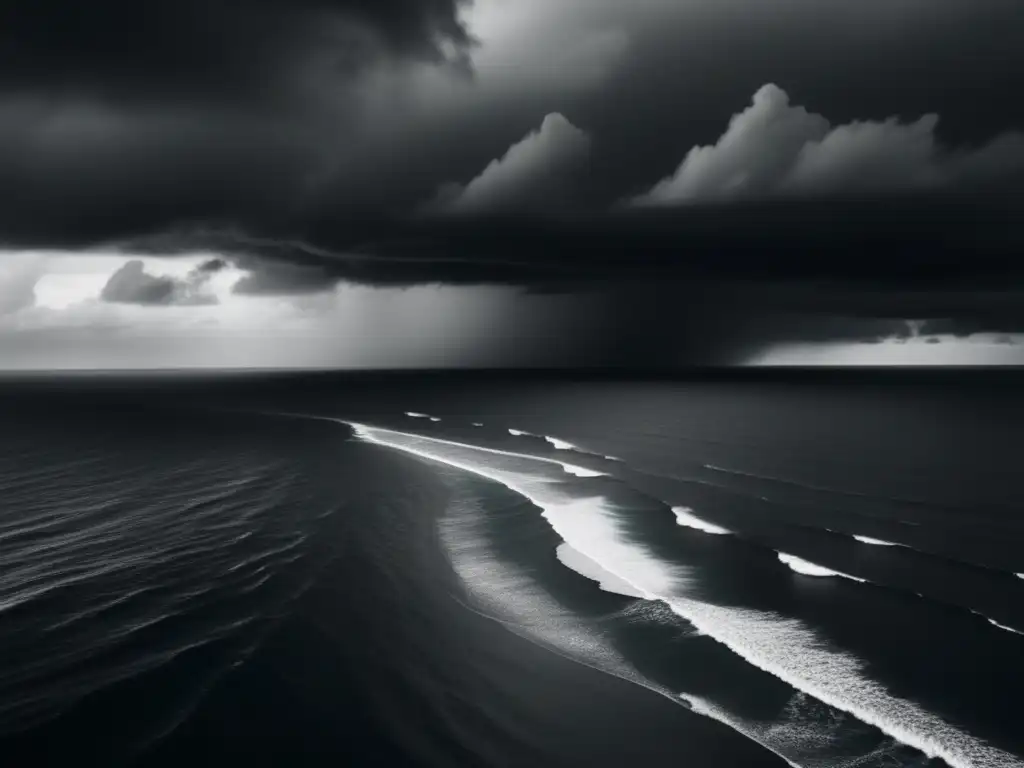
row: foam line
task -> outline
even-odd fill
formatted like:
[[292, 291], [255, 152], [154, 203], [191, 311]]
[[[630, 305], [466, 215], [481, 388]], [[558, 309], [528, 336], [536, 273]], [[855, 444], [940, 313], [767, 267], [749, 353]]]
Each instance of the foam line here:
[[606, 476], [606, 474], [599, 471], [559, 462], [555, 462], [560, 464], [565, 472], [574, 476], [584, 478], [589, 478]]
[[537, 434], [521, 430], [513, 429], [508, 429], [509, 434], [515, 436], [520, 436], [539, 437], [546, 441], [558, 450], [577, 450], [576, 446], [566, 441], [556, 438]]
[[[367, 429], [411, 439], [423, 440], [456, 448], [533, 461], [560, 466], [565, 473], [582, 478], [605, 477], [607, 473], [545, 457], [479, 446], [437, 437], [429, 437], [422, 435], [368, 426], [329, 417], [310, 417], [314, 418], [346, 424], [357, 430], [362, 429]], [[405, 448], [398, 444], [390, 447]], [[287, 414], [285, 415], [302, 416], [298, 414]], [[435, 457], [423, 455], [427, 458]], [[469, 471], [473, 470], [460, 467]]]
[[431, 417], [427, 414], [415, 412], [405, 412], [405, 416], [406, 415], [413, 418], [426, 419]]
[[860, 535], [854, 535], [853, 538], [859, 542], [871, 545], [891, 547], [898, 546], [902, 546], [902, 545], [882, 540]]
[[[466, 462], [420, 446], [412, 446], [397, 438], [411, 438], [420, 443], [451, 445], [473, 452], [480, 451], [530, 459], [540, 462], [545, 460], [491, 449], [481, 449], [436, 438], [409, 435], [347, 421], [360, 439], [395, 448], [495, 481], [524, 497], [542, 510], [542, 514], [564, 541], [620, 578], [621, 574], [603, 565], [605, 559], [630, 561], [634, 569], [642, 572], [646, 583], [669, 593], [681, 575], [672, 568], [645, 556], [639, 549], [619, 537], [619, 524], [614, 511], [601, 496], [577, 498], [568, 495], [546, 479], [519, 472], [497, 469]], [[639, 587], [633, 580], [627, 580], [646, 597], [657, 598], [649, 589]], [[580, 531], [587, 531], [586, 542], [582, 547], [578, 541]]]
[[995, 619], [988, 618], [987, 621], [994, 626], [1000, 629], [1014, 633], [1020, 635], [1024, 635], [1024, 631], [1019, 630], [1002, 624], [994, 620]]
[[698, 530], [708, 534], [719, 535], [730, 535], [732, 532], [726, 529], [703, 520], [692, 514], [692, 508], [681, 506], [672, 507], [673, 514], [675, 514], [678, 525]]
[[[540, 435], [522, 430], [508, 429], [508, 433], [514, 436], [519, 436], [540, 437], [558, 450], [571, 450], [605, 459], [605, 460], [615, 462], [623, 462], [623, 460], [614, 456], [597, 454], [587, 450], [567, 441], [547, 435]], [[483, 426], [483, 424], [478, 423], [474, 423], [474, 426]]]
[[[931, 758], [942, 758], [953, 768], [1024, 768], [1022, 760], [970, 735], [913, 702], [891, 694], [886, 687], [865, 676], [862, 662], [848, 653], [828, 648], [823, 639], [800, 621], [757, 610], [715, 605], [686, 597], [687, 572], [661, 562], [642, 547], [622, 538], [613, 510], [603, 498], [575, 499], [563, 495], [550, 483], [527, 475], [465, 462], [402, 441], [400, 433], [336, 419], [326, 419], [351, 425], [360, 439], [411, 453], [500, 483], [523, 496], [542, 509], [542, 515], [566, 543], [636, 589], [648, 600], [661, 600], [702, 633], [718, 641], [752, 665], [832, 707], [848, 713]], [[413, 435], [421, 443], [444, 444], [448, 441]]]
[[544, 439], [554, 447], [559, 450], [577, 450], [576, 446], [568, 442], [549, 436], [544, 436]]
[[[359, 434], [359, 430], [372, 430], [385, 434], [450, 446], [457, 448], [554, 465], [559, 467], [568, 474], [583, 478], [606, 476], [606, 473], [570, 464], [550, 458], [463, 443], [449, 439], [375, 427], [345, 420], [340, 418], [292, 412], [266, 412], [272, 415], [309, 419], [344, 424], [351, 427]], [[410, 452], [416, 453], [403, 445], [388, 443], [378, 440], [369, 440]], [[423, 458], [440, 460], [433, 456], [423, 453], [418, 453]], [[430, 418], [431, 417], [417, 414], [416, 417]], [[458, 467], [467, 471], [474, 471], [464, 467]]]
[[803, 575], [818, 577], [841, 577], [862, 583], [866, 583], [865, 579], [829, 569], [819, 565], [790, 554], [778, 552], [778, 559], [796, 572]]
[[[350, 422], [344, 422], [353, 428], [360, 439], [393, 448], [456, 468], [499, 483], [525, 497], [543, 510], [542, 514], [559, 534], [566, 538], [553, 516], [561, 512], [586, 518], [593, 514], [593, 500], [586, 499], [562, 506], [552, 500], [543, 500], [534, 495], [538, 489], [530, 487], [530, 476], [470, 464], [388, 439], [397, 433]], [[640, 685], [678, 704], [682, 701], [669, 691], [638, 674], [617, 657], [608, 658], [606, 649], [594, 645], [593, 638], [572, 637], [573, 652], [565, 649], [561, 631], [554, 638], [545, 622], [539, 627], [505, 622], [490, 616], [517, 634], [531, 640], [539, 639], [543, 646], [570, 660]], [[594, 580], [599, 568], [602, 589], [611, 583], [635, 596], [645, 599], [654, 599], [651, 594], [639, 588], [616, 573], [605, 568], [580, 548], [565, 542], [556, 552], [560, 561], [578, 573]], [[456, 558], [458, 573], [471, 588], [480, 585], [480, 568], [469, 568], [463, 559]], [[511, 599], [516, 603], [523, 601], [523, 589], [508, 589], [506, 583], [500, 594], [501, 603]], [[778, 755], [771, 747], [759, 741], [744, 730], [735, 730]], [[413, 438], [443, 444], [452, 444], [441, 439], [407, 435]], [[496, 571], [492, 563], [482, 570], [491, 579]], [[655, 579], [671, 580], [672, 576], [666, 573], [656, 573]], [[580, 650], [594, 654], [595, 658], [591, 659], [578, 655]], [[719, 719], [690, 706], [696, 714]], [[479, 449], [489, 453], [510, 454], [494, 449]], [[574, 558], [570, 551], [579, 557], [570, 566], [565, 560]], [[536, 606], [544, 601], [536, 602], [537, 595], [531, 595], [530, 600]], [[584, 574], [583, 559], [589, 563]], [[559, 610], [552, 605], [551, 609], [558, 616]], [[786, 760], [796, 768], [804, 767]], [[527, 615], [536, 615], [536, 611], [528, 611]], [[475, 449], [461, 444], [456, 447]]]
[[599, 564], [566, 543], [562, 543], [556, 549], [556, 555], [561, 563], [575, 572], [597, 583], [600, 588], [605, 591], [630, 597], [640, 598], [644, 596], [627, 582], [606, 570]]
[[687, 707], [696, 713], [721, 723], [761, 744], [781, 758], [793, 768], [803, 768], [800, 764], [793, 762], [788, 757], [762, 741], [761, 734], [757, 734], [755, 729], [735, 716], [706, 699], [688, 693], [679, 693], [678, 698], [685, 703]]
[[675, 599], [669, 604], [699, 629], [728, 647], [750, 663], [824, 703], [853, 715], [863, 722], [873, 726], [900, 742], [916, 749], [933, 758], [941, 758], [954, 768], [1004, 768], [1023, 765], [1018, 758], [964, 732], [914, 703], [894, 696], [883, 686], [863, 676], [863, 664], [853, 656], [825, 648], [820, 637], [796, 620], [775, 617], [760, 611], [724, 608], [694, 601]]

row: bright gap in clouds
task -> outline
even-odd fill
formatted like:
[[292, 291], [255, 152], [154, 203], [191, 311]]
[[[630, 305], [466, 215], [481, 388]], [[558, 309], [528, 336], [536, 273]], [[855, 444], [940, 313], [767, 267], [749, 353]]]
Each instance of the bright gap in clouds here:
[[625, 28], [623, 18], [646, 13], [670, 5], [672, 0], [631, 0], [631, 14], [623, 14], [617, 0], [477, 0], [464, 8], [461, 15], [468, 30], [479, 43], [471, 53], [476, 80], [491, 89], [514, 88], [525, 85], [531, 93], [550, 88], [573, 90], [592, 87], [604, 80], [633, 44], [629, 31]]
[[[152, 257], [138, 257], [122, 254], [54, 254], [42, 253], [41, 258], [45, 259], [45, 272], [35, 284], [35, 306], [55, 310], [63, 310], [84, 302], [98, 300], [102, 290], [112, 275], [128, 261], [137, 258], [142, 261], [146, 272], [154, 276], [185, 279], [192, 270], [217, 256], [207, 253], [170, 258]], [[246, 272], [229, 266], [210, 278], [205, 288], [220, 302], [231, 301], [231, 288]]]
[[965, 338], [937, 337], [938, 342], [929, 343], [922, 339], [913, 339], [901, 342], [889, 340], [878, 343], [789, 343], [777, 344], [760, 351], [743, 362], [747, 366], [869, 367], [874, 366], [1009, 366], [1024, 365], [1024, 335], [1000, 342], [993, 336], [980, 336]]
[[217, 254], [201, 253], [172, 258], [105, 253], [92, 254], [34, 253], [24, 269], [0, 271], [0, 299], [6, 284], [11, 295], [0, 311], [0, 370], [191, 368], [375, 368], [575, 364], [595, 333], [578, 319], [594, 315], [557, 296], [531, 295], [506, 287], [419, 286], [407, 288], [379, 288], [343, 283], [318, 293], [290, 296], [235, 294], [232, 287], [246, 272], [230, 265], [212, 274], [204, 288], [217, 300], [195, 304], [140, 304], [105, 301], [102, 292], [110, 277], [132, 260], [143, 261], [145, 274], [183, 279]]

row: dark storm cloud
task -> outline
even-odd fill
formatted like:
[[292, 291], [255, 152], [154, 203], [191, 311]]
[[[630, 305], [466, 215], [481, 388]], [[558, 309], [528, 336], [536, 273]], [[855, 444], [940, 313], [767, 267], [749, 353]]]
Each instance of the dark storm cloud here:
[[[456, 0], [267, 0], [154, 2], [43, 0], [0, 6], [0, 237], [8, 244], [80, 246], [168, 229], [188, 223], [217, 222], [257, 232], [277, 220], [282, 231], [303, 231], [310, 220], [333, 214], [341, 226], [352, 220], [409, 213], [448, 181], [456, 197], [488, 179], [487, 162], [496, 161], [545, 115], [557, 112], [586, 130], [592, 145], [578, 203], [600, 211], [616, 200], [641, 195], [675, 169], [692, 148], [713, 144], [754, 92], [768, 80], [835, 126], [886, 124], [890, 117], [953, 150], [984, 145], [1003, 132], [1023, 128], [1024, 24], [1016, 0], [870, 0], [860, 3], [824, 3], [814, 0], [696, 2], [577, 0], [531, 6], [543, 19], [513, 47], [520, 52], [446, 111], [433, 109], [434, 92], [423, 92], [420, 107], [362, 115], [359, 99], [348, 87], [354, 72], [385, 58], [437, 59], [447, 52], [472, 51]], [[592, 86], [548, 89], [550, 74], [530, 65], [543, 57], [547, 28], [581, 29], [622, 44]], [[521, 70], [537, 81], [510, 84]], [[1002, 144], [989, 166], [1002, 169]], [[341, 156], [336, 168], [324, 161], [333, 152]], [[381, 86], [382, 102], [395, 95]], [[509, 198], [530, 199], [522, 190]]]
[[883, 279], [894, 282], [975, 274], [980, 270], [1016, 270], [1024, 240], [1024, 230], [1018, 225], [1024, 203], [1001, 188], [983, 187], [972, 193], [696, 205], [672, 210], [632, 211], [565, 216], [443, 218], [374, 228], [370, 222], [337, 228], [334, 221], [314, 222], [303, 233], [318, 249], [285, 248], [276, 252], [281, 259], [314, 260], [341, 278], [373, 283], [478, 282], [542, 284], [563, 279], [596, 279], [659, 275], [691, 278], [712, 277], [745, 281], [781, 278]]
[[227, 265], [222, 259], [212, 259], [196, 267], [183, 278], [148, 273], [143, 262], [137, 258], [127, 262], [111, 276], [101, 291], [100, 298], [105, 302], [144, 305], [196, 305], [217, 303], [217, 298], [205, 290], [210, 277]]
[[[677, 318], [693, 349], [724, 349], [766, 338], [867, 340], [903, 334], [907, 318], [927, 319], [923, 333], [964, 335], [1022, 329], [1015, 286], [1024, 285], [1019, 136], [1024, 124], [1024, 19], [1018, 0], [867, 0], [860, 2], [721, 0], [698, 2], [577, 0], [537, 5], [554, 25], [574, 27], [584, 16], [615, 50], [586, 88], [542, 82], [508, 83], [542, 51], [546, 24], [520, 42], [505, 74], [470, 87], [459, 99], [433, 101], [433, 91], [402, 101], [412, 80], [369, 94], [377, 107], [366, 111], [352, 83], [381, 61], [437, 59], [471, 49], [454, 0], [282, 0], [76, 3], [44, 0], [0, 6], [0, 241], [76, 248], [113, 242], [160, 254], [213, 249], [249, 273], [235, 288], [242, 294], [309, 294], [343, 281], [398, 286], [426, 283], [521, 285], [535, 291], [604, 292], [613, 342], [626, 349], [664, 313]], [[671, 199], [698, 204], [672, 211], [611, 211], [616, 202], [645, 195], [666, 178], [699, 192]], [[167, 285], [142, 270], [133, 290], [162, 297]], [[448, 181], [429, 218], [418, 208]], [[784, 188], [790, 199], [763, 203]]]
[[[123, 242], [125, 252], [186, 253], [212, 249], [233, 256], [320, 270], [325, 281], [344, 280], [375, 285], [406, 285], [435, 282], [455, 284], [514, 284], [548, 289], [611, 280], [669, 277], [692, 280], [718, 279], [748, 284], [774, 280], [827, 280], [907, 286], [962, 280], [988, 274], [1017, 275], [1022, 268], [1019, 255], [1024, 247], [1024, 200], [999, 187], [980, 187], [972, 192], [881, 197], [704, 204], [671, 209], [551, 216], [456, 216], [413, 219], [338, 216], [309, 221], [298, 231], [265, 227], [259, 234], [239, 229], [187, 230]], [[868, 299], [851, 291], [852, 304]]]
[[165, 237], [156, 250], [191, 252], [198, 248], [219, 250], [252, 274], [238, 289], [253, 293], [298, 293], [324, 290], [340, 280], [379, 286], [401, 286], [426, 283], [519, 285], [533, 292], [594, 297], [578, 310], [588, 316], [605, 351], [594, 359], [616, 365], [670, 364], [674, 362], [734, 363], [777, 341], [870, 342], [910, 338], [913, 318], [919, 335], [963, 336], [1024, 331], [1024, 230], [1020, 226], [1022, 201], [996, 187], [973, 194], [905, 195], [879, 199], [788, 200], [690, 206], [671, 210], [628, 210], [599, 215], [427, 219], [413, 222], [351, 221], [339, 228], [336, 221], [313, 222], [303, 233], [253, 235], [223, 231]]
[[462, 47], [469, 41], [457, 18], [458, 0], [148, 0], [97, 0], [87, 3], [70, 0], [36, 0], [28, 3], [5, 2], [0, 8], [0, 89], [10, 93], [33, 92], [86, 94], [146, 101], [208, 96], [230, 100], [294, 88], [293, 78], [310, 56], [324, 56], [340, 71], [352, 70], [376, 52], [438, 59], [445, 40]]
[[[947, 287], [945, 297], [930, 301], [925, 291], [908, 291], [888, 283], [873, 281], [853, 285], [831, 281], [773, 281], [746, 285], [728, 280], [676, 283], [639, 283], [603, 293], [601, 312], [606, 358], [624, 365], [691, 364], [728, 365], [741, 363], [780, 343], [872, 344], [887, 343], [950, 343], [951, 336], [964, 340], [979, 334], [992, 343], [1014, 344], [1013, 334], [1024, 334], [1024, 312], [994, 317], [991, 308], [1003, 291], [1003, 281], [994, 281], [957, 296], [955, 287]], [[957, 315], [928, 317], [931, 312], [948, 312], [955, 307]], [[1015, 291], [1015, 299], [1024, 298], [1024, 291]]]
[[0, 241], [8, 245], [79, 248], [105, 240], [165, 229], [179, 221], [271, 217], [288, 212], [288, 198], [300, 193], [302, 183], [296, 171], [311, 160], [302, 132], [274, 119], [260, 121], [227, 112], [164, 109], [127, 112], [97, 104], [41, 100], [0, 103]]
[[894, 327], [882, 336], [902, 338], [933, 336], [964, 338], [979, 334], [1007, 334], [1024, 332], [1024, 272], [1019, 264], [1009, 269], [997, 271], [980, 266], [976, 274], [927, 281], [921, 280], [900, 284], [878, 281], [861, 286], [847, 284], [826, 286], [803, 298], [797, 296], [788, 298], [789, 306], [798, 311], [845, 313], [856, 321], [877, 318], [889, 318]]
[[250, 271], [232, 287], [235, 294], [259, 296], [264, 295], [291, 296], [322, 292], [333, 287], [334, 281], [322, 267], [275, 262], [257, 258], [248, 258], [242, 257], [238, 258], [238, 265]]
[[470, 42], [457, 17], [460, 0], [156, 0], [152, 2], [42, 0], [36, 3], [0, 3], [0, 242], [13, 246], [77, 247], [171, 228], [183, 222], [220, 221], [236, 224], [291, 216], [307, 202], [308, 183], [335, 145], [352, 146], [359, 109], [355, 89], [361, 75], [378, 64], [394, 61], [460, 59]]

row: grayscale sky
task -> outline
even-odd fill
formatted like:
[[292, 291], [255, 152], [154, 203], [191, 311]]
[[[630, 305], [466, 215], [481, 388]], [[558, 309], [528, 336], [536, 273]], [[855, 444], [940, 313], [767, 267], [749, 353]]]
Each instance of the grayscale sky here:
[[40, 0], [0, 10], [0, 363], [0, 369], [237, 367], [368, 368], [389, 367], [1020, 364], [1024, 332], [1024, 18], [1017, 0], [333, 0], [156, 0], [143, 4], [120, 0]]

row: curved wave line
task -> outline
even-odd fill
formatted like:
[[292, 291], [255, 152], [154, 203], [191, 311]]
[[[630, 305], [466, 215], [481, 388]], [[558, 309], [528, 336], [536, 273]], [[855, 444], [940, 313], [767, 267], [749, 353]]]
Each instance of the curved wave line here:
[[[901, 742], [934, 758], [942, 758], [954, 768], [992, 767], [1001, 768], [1024, 765], [1019, 759], [974, 737], [910, 701], [892, 695], [882, 685], [862, 676], [862, 662], [845, 654], [823, 648], [817, 635], [798, 621], [751, 610], [715, 606], [689, 598], [664, 595], [670, 586], [662, 581], [660, 588], [638, 583], [639, 572], [630, 577], [603, 563], [605, 569], [632, 585], [649, 600], [661, 600], [704, 633], [722, 643], [751, 664], [828, 705], [852, 715]], [[400, 450], [499, 482], [537, 505], [562, 538], [599, 563], [601, 559], [584, 544], [568, 540], [564, 527], [558, 524], [558, 512], [573, 511], [539, 499], [507, 476], [516, 474], [468, 464], [379, 436], [402, 434], [340, 419], [331, 419], [349, 425], [360, 439]], [[647, 578], [666, 577], [662, 565], [648, 564]], [[591, 506], [590, 523], [598, 523], [592, 508], [601, 508], [602, 498], [581, 500]], [[429, 442], [452, 443], [448, 441], [415, 435], [405, 436]], [[792, 667], [794, 649], [803, 661], [802, 668]], [[635, 569], [644, 565], [635, 557], [631, 564]], [[635, 547], [616, 545], [636, 555]], [[479, 448], [458, 444], [472, 451]], [[485, 448], [488, 453], [505, 453]]]

